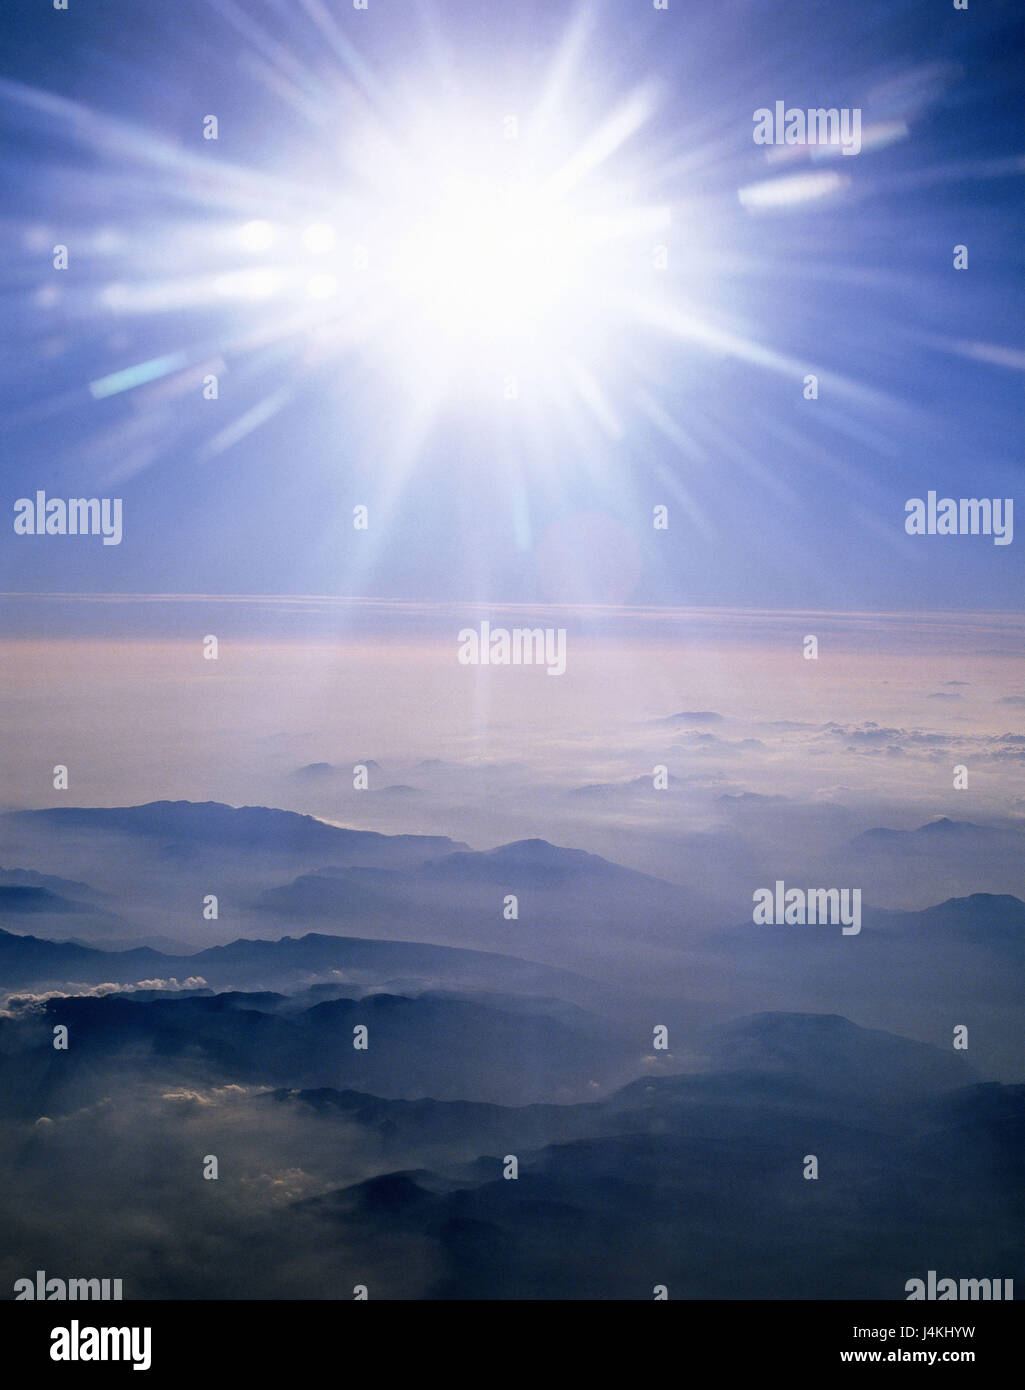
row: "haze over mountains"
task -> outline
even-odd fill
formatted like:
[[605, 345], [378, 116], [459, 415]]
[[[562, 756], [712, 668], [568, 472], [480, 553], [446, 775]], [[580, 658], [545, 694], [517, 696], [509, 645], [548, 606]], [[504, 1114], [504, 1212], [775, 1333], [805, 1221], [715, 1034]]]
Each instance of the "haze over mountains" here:
[[[61, 1265], [69, 1238], [89, 1267], [110, 1268], [140, 1297], [348, 1297], [359, 1282], [380, 1298], [650, 1297], [654, 1284], [671, 1283], [673, 1297], [777, 1297], [785, 1268], [785, 1297], [897, 1297], [921, 1265], [1020, 1272], [1020, 1253], [1007, 1234], [1025, 1198], [1011, 1155], [1025, 1131], [1020, 1005], [1025, 967], [1025, 903], [1017, 895], [974, 892], [907, 912], [885, 902], [886, 879], [957, 855], [1004, 857], [1021, 836], [1016, 823], [933, 823], [852, 831], [849, 815], [826, 807], [805, 864], [823, 866], [829, 840], [848, 877], [867, 863], [862, 931], [849, 939], [835, 926], [755, 925], [751, 894], [777, 877], [810, 886], [791, 853], [767, 871], [774, 824], [802, 813], [780, 798], [722, 794], [728, 828], [694, 833], [736, 875], [727, 892], [690, 887], [534, 836], [483, 849], [443, 836], [358, 831], [277, 808], [169, 801], [115, 808], [57, 807], [3, 815], [0, 884], [0, 1067], [10, 1183], [0, 1205], [11, 1232], [0, 1279]], [[116, 1154], [119, 1206], [112, 1208], [99, 1154]], [[219, 1157], [216, 1183], [201, 1176], [206, 1155]], [[819, 1178], [803, 1177], [806, 1156], [816, 1155]], [[66, 1052], [52, 1046], [59, 1026], [69, 1029]], [[956, 1028], [967, 1027], [968, 1050], [953, 1047]], [[915, 1170], [913, 1194], [898, 1174]]]
[[[269, 808], [180, 801], [112, 808], [56, 807], [1, 816], [5, 860], [15, 859], [20, 848], [35, 862], [81, 863], [83, 881], [70, 885], [57, 873], [5, 869], [0, 886], [38, 886], [75, 899], [96, 891], [123, 892], [126, 879], [139, 869], [147, 875], [152, 894], [182, 901], [187, 886], [209, 874], [226, 876], [233, 890], [242, 874], [249, 889], [238, 893], [247, 906], [256, 900], [263, 885], [269, 891], [288, 888], [287, 867], [302, 867], [302, 878], [334, 875], [338, 869], [377, 869], [419, 876], [417, 892], [430, 880], [500, 885], [514, 873], [544, 892], [602, 881], [605, 890], [659, 895], [654, 874], [634, 875], [617, 861], [531, 838], [481, 851], [443, 836], [352, 830], [310, 816]], [[812, 883], [839, 869], [871, 877], [872, 891], [865, 896], [879, 907], [902, 906], [890, 883], [901, 878], [936, 884], [928, 907], [945, 898], [1020, 888], [1013, 866], [1019, 853], [1025, 855], [1025, 818], [992, 819], [983, 824], [939, 817], [906, 831], [878, 825], [855, 833], [856, 818], [839, 804], [810, 806], [748, 794], [718, 796], [720, 824], [686, 832], [678, 842], [682, 864], [703, 855], [700, 891], [671, 877], [660, 880], [664, 895], [676, 890], [673, 911], [700, 911], [705, 921], [720, 908], [723, 922], [745, 914], [751, 887], [776, 877]], [[348, 882], [374, 889], [401, 888], [402, 879], [353, 874]], [[199, 927], [180, 914], [186, 935], [208, 941], [219, 927], [207, 920]], [[281, 893], [264, 904], [287, 912], [288, 894]], [[948, 883], [981, 882], [982, 886], [948, 890]], [[647, 801], [667, 806], [652, 790], [647, 780]], [[136, 913], [148, 910], [145, 893], [134, 904]]]
[[[975, 1039], [996, 1076], [1023, 1078], [1012, 1022], [1025, 955], [1025, 909], [1017, 896], [978, 893], [932, 904], [919, 912], [894, 912], [873, 899], [891, 873], [921, 872], [921, 856], [937, 854], [950, 866], [962, 842], [973, 859], [989, 844], [992, 855], [1007, 858], [1023, 834], [1017, 824], [976, 825], [940, 820], [907, 832], [880, 827], [852, 839], [840, 830], [832, 867], [820, 858], [807, 873], [858, 875], [867, 855], [862, 932], [847, 939], [836, 926], [754, 926], [751, 895], [762, 886], [841, 882], [839, 877], [798, 878], [791, 854], [768, 870], [754, 855], [725, 897], [696, 892], [581, 851], [530, 838], [481, 852], [443, 837], [356, 831], [277, 809], [177, 802], [120, 808], [66, 808], [10, 814], [2, 819], [19, 857], [42, 867], [0, 885], [4, 927], [47, 940], [120, 947], [142, 940], [159, 952], [142, 957], [78, 959], [78, 975], [54, 958], [46, 981], [30, 978], [23, 959], [15, 984], [130, 983], [145, 977], [209, 976], [215, 987], [288, 989], [317, 980], [317, 969], [345, 970], [364, 987], [389, 987], [393, 981], [506, 989], [514, 971], [537, 982], [547, 968], [575, 978], [562, 996], [615, 1011], [625, 999], [645, 1001], [690, 1001], [701, 1018], [757, 1009], [767, 990], [782, 1008], [838, 1010], [869, 1026], [906, 1031], [925, 1040], [945, 1039], [951, 1012], [974, 1016], [983, 1006], [1002, 1022]], [[467, 975], [464, 956], [429, 958], [413, 942], [520, 961]], [[741, 801], [746, 822], [757, 813], [763, 835], [780, 814], [776, 802]], [[360, 939], [362, 975], [354, 974], [354, 943], [327, 965], [338, 936]], [[209, 957], [208, 946], [233, 943], [227, 971]], [[276, 952], [259, 951], [259, 941], [306, 938]], [[217, 896], [217, 919], [208, 917], [209, 894]], [[705, 852], [719, 853], [713, 836]]]

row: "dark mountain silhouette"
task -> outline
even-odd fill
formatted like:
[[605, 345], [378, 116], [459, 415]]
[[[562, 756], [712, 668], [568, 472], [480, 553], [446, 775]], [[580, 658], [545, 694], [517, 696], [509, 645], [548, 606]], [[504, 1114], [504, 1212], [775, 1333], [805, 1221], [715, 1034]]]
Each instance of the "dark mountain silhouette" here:
[[[502, 1006], [429, 993], [413, 998], [385, 993], [336, 998], [298, 1009], [282, 1009], [280, 995], [235, 991], [216, 995], [169, 992], [141, 1001], [128, 994], [55, 998], [41, 1005], [43, 1056], [52, 1057], [52, 1025], [67, 1025], [73, 1042], [60, 1067], [50, 1067], [49, 1076], [62, 1095], [75, 1086], [85, 1096], [107, 1068], [127, 1066], [134, 1077], [173, 1069], [186, 1077], [210, 1083], [360, 1089], [387, 1096], [462, 1099], [522, 1104], [563, 1094], [581, 1097], [595, 1077], [606, 1084], [628, 1064], [629, 1050], [597, 1020], [581, 1014], [572, 1020], [518, 1008], [512, 997]], [[15, 1052], [21, 1018], [0, 1019], [0, 1052]], [[50, 1101], [47, 1083], [35, 1090], [37, 1105]], [[353, 1045], [359, 1028], [367, 1029], [365, 1049]], [[39, 1014], [31, 1014], [23, 1026], [39, 1027]]]
[[[294, 1205], [295, 1217], [322, 1225], [336, 1241], [372, 1243], [416, 1234], [434, 1241], [443, 1270], [425, 1292], [437, 1298], [650, 1298], [657, 1282], [680, 1298], [779, 1298], [782, 1269], [788, 1298], [904, 1298], [904, 1283], [918, 1267], [970, 1268], [996, 1260], [1004, 1277], [1019, 1277], [1023, 1264], [1012, 1221], [1025, 1193], [1019, 1158], [1025, 1127], [1025, 1087], [978, 1085], [908, 1095], [902, 1089], [911, 1052], [917, 1064], [929, 1050], [837, 1017], [764, 1015], [739, 1021], [721, 1034], [724, 1047], [741, 1045], [745, 1063], [765, 1045], [772, 1066], [760, 1072], [723, 1072], [637, 1081], [600, 1102], [572, 1107], [530, 1107], [530, 1122], [519, 1128], [520, 1110], [481, 1125], [482, 1156], [458, 1167], [410, 1167]], [[375, 1102], [346, 1097], [338, 1105], [380, 1131], [388, 1124]], [[825, 1048], [816, 1076], [804, 1083], [792, 1071], [809, 1069], [807, 1046]], [[579, 1131], [538, 1146], [537, 1137], [563, 1123], [560, 1110]], [[511, 1182], [502, 1176], [505, 1153], [518, 1156], [519, 1176]], [[330, 1098], [289, 1101], [330, 1112]], [[803, 1177], [808, 1153], [820, 1164], [815, 1181]], [[403, 1296], [387, 1279], [378, 1296]], [[426, 1127], [443, 1122], [431, 1108], [422, 1117]], [[413, 1118], [394, 1112], [397, 1132]], [[822, 1085], [831, 1069], [839, 1087]]]
[[121, 952], [107, 952], [70, 942], [56, 942], [0, 930], [0, 989], [50, 984], [69, 979], [88, 984], [109, 980], [128, 983], [138, 978], [161, 974], [169, 963], [180, 964], [184, 958], [172, 958], [147, 948], [135, 948]]

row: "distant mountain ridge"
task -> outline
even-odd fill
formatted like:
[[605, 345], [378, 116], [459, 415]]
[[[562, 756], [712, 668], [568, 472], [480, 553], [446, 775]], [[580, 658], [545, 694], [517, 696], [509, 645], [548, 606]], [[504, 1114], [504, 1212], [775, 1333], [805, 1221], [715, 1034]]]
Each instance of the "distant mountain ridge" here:
[[614, 880], [667, 888], [667, 882], [625, 867], [587, 851], [556, 846], [540, 837], [506, 843], [488, 851], [457, 851], [423, 866], [422, 874], [435, 879], [473, 879], [491, 882], [509, 882], [512, 876], [525, 874], [550, 886], [582, 877], [610, 881]]
[[181, 800], [110, 808], [60, 807], [9, 813], [15, 821], [82, 830], [97, 830], [177, 841], [190, 841], [213, 846], [271, 850], [286, 853], [328, 853], [369, 846], [414, 849], [428, 855], [470, 849], [466, 844], [442, 836], [390, 835], [341, 827], [302, 813], [259, 806], [233, 807], [221, 802], [194, 802]]
[[144, 946], [120, 951], [99, 950], [73, 943], [57, 942], [0, 930], [0, 988], [7, 990], [72, 981], [80, 984], [113, 983], [132, 984], [143, 978], [202, 976], [212, 987], [236, 988], [282, 977], [298, 980], [334, 972], [385, 972], [446, 978], [462, 983], [468, 978], [506, 987], [579, 983], [570, 973], [505, 954], [412, 942], [316, 934], [270, 940], [243, 939], [184, 955], [169, 955]]
[[717, 1030], [709, 1052], [715, 1066], [721, 1069], [738, 1069], [794, 1075], [821, 1083], [836, 1092], [870, 1094], [881, 1081], [886, 1094], [894, 1095], [898, 1087], [910, 1096], [969, 1084], [978, 1079], [964, 1055], [882, 1030], [860, 1027], [842, 1015], [783, 1012], [765, 1012], [748, 1016]]
[[855, 846], [874, 847], [894, 844], [927, 846], [932, 847], [940, 843], [996, 836], [1014, 836], [1020, 832], [1008, 825], [985, 826], [973, 822], [959, 821], [943, 816], [909, 830], [902, 830], [885, 827], [875, 827], [856, 836], [850, 843]]

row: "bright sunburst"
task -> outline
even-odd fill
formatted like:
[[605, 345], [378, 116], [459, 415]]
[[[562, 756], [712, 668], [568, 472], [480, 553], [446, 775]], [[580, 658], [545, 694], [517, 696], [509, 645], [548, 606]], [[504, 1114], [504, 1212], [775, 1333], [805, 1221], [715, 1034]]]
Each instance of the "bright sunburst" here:
[[649, 286], [668, 256], [662, 238], [672, 225], [669, 205], [644, 199], [643, 169], [631, 144], [652, 114], [654, 97], [640, 90], [614, 106], [595, 131], [567, 145], [573, 122], [550, 102], [503, 116], [487, 104], [439, 110], [415, 101], [398, 137], [375, 115], [353, 129], [341, 148], [343, 195], [329, 188], [307, 190], [305, 201], [317, 211], [307, 226], [254, 217], [238, 229], [238, 247], [250, 263], [219, 278], [217, 292], [284, 306], [316, 302], [310, 325], [323, 343], [334, 336], [338, 353], [358, 351], [401, 379], [426, 405], [456, 394], [479, 405], [500, 401], [527, 384], [535, 391], [571, 374], [607, 372], [626, 305]]

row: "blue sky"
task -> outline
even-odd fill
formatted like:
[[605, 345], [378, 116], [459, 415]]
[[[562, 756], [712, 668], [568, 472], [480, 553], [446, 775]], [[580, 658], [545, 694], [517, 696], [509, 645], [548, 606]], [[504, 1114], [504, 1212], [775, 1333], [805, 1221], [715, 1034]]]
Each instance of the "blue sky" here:
[[[0, 174], [6, 340], [0, 371], [6, 418], [2, 492], [7, 515], [20, 496], [122, 496], [125, 540], [22, 537], [0, 527], [0, 588], [13, 592], [310, 593], [445, 602], [611, 602], [842, 610], [1013, 609], [1022, 601], [1021, 539], [1000, 548], [985, 537], [905, 537], [904, 501], [927, 493], [1013, 498], [1022, 525], [1022, 140], [1014, 58], [1022, 27], [1014, 6], [679, 4], [660, 14], [638, 1], [604, 5], [401, 5], [372, 0], [365, 15], [332, 4], [326, 29], [312, 22], [317, 6], [112, 0], [88, 6], [0, 19], [5, 137]], [[639, 240], [577, 289], [577, 321], [564, 330], [584, 371], [567, 372], [561, 345], [526, 343], [523, 396], [510, 404], [459, 365], [426, 410], [424, 385], [397, 351], [407, 320], [372, 280], [366, 304], [387, 310], [385, 327], [355, 332], [352, 313], [329, 301], [309, 331], [283, 332], [289, 297], [209, 296], [201, 285], [259, 263], [231, 237], [238, 228], [266, 221], [279, 239], [270, 260], [289, 259], [298, 229], [340, 207], [339, 243], [356, 234], [344, 217], [379, 226], [363, 131], [385, 132], [413, 165], [433, 120], [424, 187], [458, 166], [467, 131], [502, 164], [496, 133], [510, 110], [528, 117], [575, 22], [581, 40], [535, 149], [573, 156], [625, 101], [641, 100], [645, 119], [579, 185], [591, 205], [669, 207], [669, 228]], [[752, 112], [781, 98], [789, 106], [855, 106], [890, 135], [854, 158], [772, 164], [752, 139]], [[801, 173], [840, 179], [830, 193], [758, 213], [739, 192]], [[155, 380], [105, 395], [96, 382], [167, 357]], [[668, 269], [640, 271], [654, 242], [668, 246]], [[628, 265], [631, 312], [607, 266]], [[216, 365], [220, 398], [204, 401], [199, 382]], [[804, 373], [820, 375], [819, 400], [802, 398]], [[52, 270], [53, 244], [69, 246], [69, 270]], [[353, 531], [352, 507], [370, 507], [369, 531]], [[220, 139], [202, 140], [203, 116], [218, 114]], [[669, 531], [652, 530], [656, 504], [670, 507]], [[969, 246], [969, 269], [951, 268], [955, 244]]]

